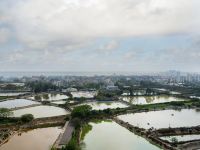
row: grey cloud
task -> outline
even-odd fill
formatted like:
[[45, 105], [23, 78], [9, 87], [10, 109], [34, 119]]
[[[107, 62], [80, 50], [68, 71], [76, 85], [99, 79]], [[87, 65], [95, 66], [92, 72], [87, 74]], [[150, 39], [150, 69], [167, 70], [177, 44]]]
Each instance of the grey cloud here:
[[7, 42], [7, 41], [10, 37], [11, 34], [9, 29], [7, 28], [3, 28], [5, 27], [1, 28], [0, 26], [0, 43], [4, 43]]
[[[109, 0], [111, 1], [103, 0], [83, 0], [72, 1], [70, 0], [47, 0], [43, 1], [39, 0], [18, 0], [12, 5], [10, 0], [6, 3], [4, 0], [0, 3], [6, 8], [2, 9], [4, 14], [10, 18], [11, 22], [9, 22], [16, 32], [16, 37], [31, 48], [39, 49], [47, 48], [54, 42], [65, 41], [66, 45], [64, 47], [76, 41], [85, 42], [85, 39], [91, 40], [90, 39], [102, 37], [109, 37], [113, 36], [116, 37], [133, 36], [153, 34], [168, 34], [176, 32], [184, 32], [191, 29], [191, 16], [193, 15], [192, 6], [196, 4], [196, 0], [175, 0], [171, 1], [165, 0]], [[183, 4], [180, 6], [180, 2]], [[62, 44], [57, 46], [63, 46]]]
[[120, 42], [115, 40], [111, 40], [105, 44], [100, 46], [97, 50], [100, 54], [101, 53], [109, 54], [113, 52], [118, 48], [119, 48], [120, 44]]
[[[120, 48], [120, 40], [112, 40], [104, 45], [94, 48], [87, 53], [84, 51], [76, 55], [74, 51], [80, 52], [83, 49], [89, 49], [93, 42], [97, 39], [105, 38], [114, 39], [120, 39], [141, 36], [145, 36], [166, 35], [180, 33], [194, 34], [199, 33], [200, 17], [200, 10], [199, 9], [200, 1], [196, 0], [118, 0], [42, 0], [14, 0], [0, 0], [0, 43], [5, 43], [11, 39], [19, 44], [21, 51], [11, 50], [7, 52], [2, 52], [4, 48], [1, 44], [0, 50], [1, 64], [7, 67], [3, 69], [18, 67], [22, 69], [23, 64], [31, 66], [35, 68], [39, 67], [44, 68], [51, 64], [54, 69], [68, 67], [72, 69], [76, 67], [78, 68], [82, 65], [87, 69], [96, 69], [96, 65], [102, 65], [102, 69], [105, 68], [109, 71], [109, 68], [120, 67], [117, 69], [126, 69], [128, 70], [134, 66], [138, 69], [151, 65], [158, 69], [167, 62], [176, 62], [173, 64], [184, 64], [187, 59], [189, 64], [200, 64], [199, 60], [199, 50], [198, 46], [193, 46], [181, 48], [177, 47], [170, 49], [166, 49], [147, 55], [133, 50], [126, 53], [123, 56], [115, 58], [108, 55], [114, 54], [116, 49]], [[99, 53], [107, 54], [105, 58], [99, 59]], [[86, 53], [82, 59], [79, 55]], [[112, 64], [108, 64], [112, 59]], [[93, 64], [90, 64], [92, 59]], [[103, 64], [102, 59], [105, 61]], [[89, 57], [91, 60], [87, 60]], [[167, 63], [170, 65], [173, 63]]]

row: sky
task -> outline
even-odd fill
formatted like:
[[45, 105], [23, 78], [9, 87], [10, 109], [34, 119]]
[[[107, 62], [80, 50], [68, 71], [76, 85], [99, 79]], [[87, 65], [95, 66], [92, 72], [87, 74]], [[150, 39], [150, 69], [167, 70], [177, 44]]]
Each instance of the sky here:
[[0, 71], [55, 71], [88, 72], [153, 72], [171, 70], [177, 70], [191, 72], [200, 72], [200, 8], [200, 0], [0, 0]]

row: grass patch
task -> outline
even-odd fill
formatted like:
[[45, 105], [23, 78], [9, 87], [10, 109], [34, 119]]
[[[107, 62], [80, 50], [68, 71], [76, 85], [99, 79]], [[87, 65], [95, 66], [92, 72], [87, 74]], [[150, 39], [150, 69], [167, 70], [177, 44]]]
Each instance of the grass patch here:
[[81, 148], [78, 142], [79, 135], [80, 131], [80, 129], [77, 129], [73, 132], [71, 140], [69, 142], [66, 146], [61, 149], [62, 150], [81, 150]]
[[112, 120], [106, 119], [93, 119], [89, 121], [96, 124], [98, 124], [104, 122], [112, 122]]
[[20, 119], [18, 118], [6, 118], [0, 117], [0, 125], [13, 124], [19, 123]]
[[0, 100], [3, 100], [9, 98], [13, 98], [10, 96], [0, 96]]
[[83, 124], [81, 136], [81, 140], [83, 140], [87, 133], [90, 133], [88, 132], [92, 130], [92, 125], [88, 124], [85, 124], [84, 126]]

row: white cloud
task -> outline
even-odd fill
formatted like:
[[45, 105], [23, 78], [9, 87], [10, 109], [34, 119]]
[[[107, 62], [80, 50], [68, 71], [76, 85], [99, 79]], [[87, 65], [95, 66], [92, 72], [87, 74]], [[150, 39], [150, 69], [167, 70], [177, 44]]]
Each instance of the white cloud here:
[[106, 43], [107, 44], [101, 45], [98, 49], [97, 48], [98, 52], [103, 53], [108, 55], [115, 51], [120, 45], [118, 41], [114, 40], [112, 40]]
[[[7, 66], [3, 69], [7, 69], [8, 64], [11, 63], [10, 67], [14, 68], [18, 66], [22, 69], [24, 65], [29, 69], [29, 65], [36, 69], [38, 67], [45, 68], [52, 67], [56, 68], [88, 69], [94, 70], [99, 69], [97, 65], [107, 69], [116, 69], [118, 65], [119, 69], [130, 70], [134, 65], [142, 68], [151, 69], [150, 64], [154, 65], [159, 69], [158, 65], [171, 64], [167, 61], [174, 61], [174, 64], [186, 64], [185, 60], [189, 59], [188, 64], [195, 64], [199, 63], [199, 52], [198, 48], [188, 47], [167, 49], [158, 51], [154, 54], [148, 53], [146, 48], [142, 54], [139, 49], [131, 51], [131, 47], [127, 46], [132, 44], [127, 42], [126, 46], [122, 44], [121, 40], [142, 36], [147, 37], [160, 36], [183, 33], [195, 35], [200, 33], [199, 29], [200, 23], [200, 1], [196, 0], [14, 0], [0, 0], [0, 43], [4, 43], [11, 38], [14, 43], [13, 47], [17, 45], [24, 51], [15, 51], [5, 52], [4, 47], [0, 47], [1, 66]], [[110, 39], [107, 43], [101, 41], [101, 39]], [[95, 45], [96, 39], [100, 39], [100, 42]], [[143, 50], [143, 45], [136, 47]], [[109, 55], [100, 55], [101, 52]], [[122, 49], [126, 50], [123, 52], [118, 52]], [[81, 52], [83, 48], [85, 51]]]
[[10, 32], [9, 29], [5, 28], [0, 28], [0, 43], [4, 43], [8, 40], [10, 36]]
[[17, 63], [15, 62], [23, 59], [23, 54], [19, 53], [15, 53], [15, 54], [10, 55], [9, 60], [11, 63]]
[[108, 50], [112, 50], [118, 48], [119, 44], [117, 41], [113, 40], [111, 41], [102, 47], [102, 49]]
[[134, 58], [136, 54], [136, 52], [131, 52], [133, 51], [129, 52], [128, 52], [124, 54], [124, 59], [127, 60], [134, 59]]
[[195, 14], [197, 10], [196, 6], [200, 3], [196, 0], [175, 0], [171, 1], [167, 0], [96, 0], [47, 0], [43, 1], [39, 0], [16, 0], [15, 4], [3, 9], [5, 15], [10, 17], [10, 23], [16, 31], [18, 38], [32, 48], [43, 48], [51, 46], [54, 43], [58, 41], [63, 41], [66, 45], [79, 44], [92, 39], [102, 37], [121, 37], [134, 36], [147, 35], [170, 34], [182, 32], [191, 32], [191, 30], [196, 30], [197, 25], [193, 23], [199, 17]]

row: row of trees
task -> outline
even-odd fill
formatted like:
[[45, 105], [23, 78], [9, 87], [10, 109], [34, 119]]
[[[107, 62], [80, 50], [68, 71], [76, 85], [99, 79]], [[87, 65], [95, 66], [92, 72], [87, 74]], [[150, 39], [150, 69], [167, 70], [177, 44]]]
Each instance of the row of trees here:
[[97, 93], [99, 94], [95, 97], [96, 99], [101, 101], [101, 100], [105, 101], [106, 100], [112, 100], [117, 99], [117, 95], [121, 95], [123, 93], [120, 91], [113, 91], [101, 90]]
[[58, 87], [54, 85], [50, 82], [40, 81], [33, 81], [35, 82], [30, 82], [26, 83], [26, 86], [30, 87], [32, 91], [34, 91], [36, 93], [42, 92], [46, 92], [50, 90], [56, 90]]
[[11, 118], [9, 117], [13, 115], [13, 113], [10, 109], [4, 108], [0, 108], [0, 120], [3, 122], [9, 122], [7, 123], [12, 122], [20, 122], [24, 123], [32, 121], [34, 118], [35, 117], [31, 114], [25, 114], [23, 115], [19, 118]]

